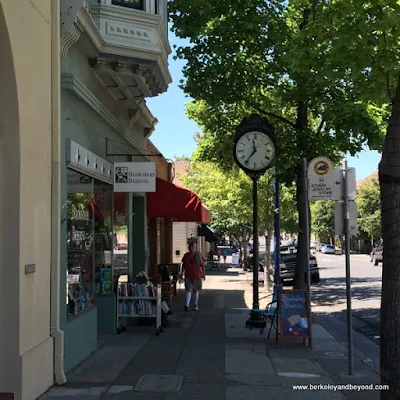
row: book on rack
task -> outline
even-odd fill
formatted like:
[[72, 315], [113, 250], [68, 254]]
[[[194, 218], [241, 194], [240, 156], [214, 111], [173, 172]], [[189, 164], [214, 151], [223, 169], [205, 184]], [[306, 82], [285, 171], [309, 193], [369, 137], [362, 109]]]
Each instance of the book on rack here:
[[157, 296], [157, 292], [155, 286], [151, 284], [140, 284], [124, 283], [120, 283], [119, 286], [119, 296], [122, 297], [155, 297]]
[[131, 316], [155, 316], [155, 308], [151, 301], [145, 300], [121, 300], [118, 306], [118, 311], [119, 315], [124, 316], [122, 315]]

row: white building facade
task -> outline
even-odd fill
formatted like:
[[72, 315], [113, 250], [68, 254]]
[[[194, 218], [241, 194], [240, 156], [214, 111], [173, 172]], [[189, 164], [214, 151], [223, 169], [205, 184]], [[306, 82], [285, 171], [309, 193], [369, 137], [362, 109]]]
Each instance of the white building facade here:
[[[151, 134], [157, 121], [146, 105], [145, 99], [166, 91], [171, 80], [168, 68], [169, 45], [167, 35], [167, 0], [116, 1], [112, 0], [0, 0], [0, 43], [2, 58], [0, 65], [0, 289], [0, 392], [12, 392], [17, 400], [34, 400], [52, 385], [66, 383], [66, 373], [96, 349], [96, 332], [107, 327], [107, 315], [108, 300], [94, 293], [94, 301], [74, 308], [74, 318], [69, 318], [68, 297], [68, 225], [70, 218], [70, 172], [85, 178], [82, 182], [108, 189], [111, 183], [107, 168], [112, 171], [113, 163], [120, 160], [147, 161], [145, 141]], [[126, 222], [130, 246], [136, 246], [135, 259], [131, 259], [129, 274], [146, 264], [146, 214], [145, 198], [130, 193], [126, 202], [126, 212], [138, 216], [138, 220]], [[70, 149], [78, 149], [82, 156], [75, 159]], [[110, 217], [113, 222], [121, 218], [119, 214]], [[126, 155], [113, 157], [109, 153]]]

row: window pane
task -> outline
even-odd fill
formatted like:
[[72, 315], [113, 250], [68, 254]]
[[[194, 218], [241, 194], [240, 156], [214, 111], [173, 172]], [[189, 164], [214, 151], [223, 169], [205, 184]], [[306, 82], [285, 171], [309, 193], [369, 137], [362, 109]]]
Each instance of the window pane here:
[[127, 201], [127, 193], [114, 193], [114, 266], [114, 286], [119, 282], [127, 282], [128, 278], [128, 224]]
[[144, 0], [112, 0], [112, 4], [124, 7], [142, 10], [144, 10]]
[[103, 183], [99, 181], [95, 180], [94, 185], [94, 211], [95, 233], [95, 293], [105, 294], [109, 294], [113, 292], [112, 277], [113, 236], [112, 219], [112, 203], [113, 193], [112, 186]]
[[93, 227], [93, 182], [91, 178], [73, 171], [68, 171], [67, 189], [68, 193], [67, 228], [67, 256], [68, 260], [67, 271], [67, 314], [69, 319], [92, 306], [94, 302], [93, 282], [94, 274], [93, 251], [94, 225]]

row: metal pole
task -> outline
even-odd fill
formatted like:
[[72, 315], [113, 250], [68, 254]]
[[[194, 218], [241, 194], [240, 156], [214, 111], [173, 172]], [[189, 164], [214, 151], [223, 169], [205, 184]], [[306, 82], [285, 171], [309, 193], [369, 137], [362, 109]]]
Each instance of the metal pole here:
[[253, 239], [253, 310], [259, 309], [259, 291], [258, 280], [259, 258], [259, 235], [258, 212], [258, 189], [257, 185], [258, 181], [258, 177], [253, 177]]
[[280, 269], [280, 216], [279, 209], [280, 205], [279, 200], [279, 182], [278, 182], [276, 169], [275, 167], [274, 174], [274, 184], [273, 182], [274, 188], [274, 293], [276, 296], [281, 286]]
[[[306, 229], [305, 233], [306, 239], [306, 250], [309, 254], [310, 250], [310, 221], [309, 212], [308, 189], [308, 169], [307, 160], [305, 157], [303, 160], [303, 166], [305, 183], [304, 187], [306, 188], [305, 201], [304, 209], [304, 213], [306, 221]], [[310, 265], [310, 257], [308, 253], [306, 270], [307, 282], [308, 306], [309, 327], [310, 339], [312, 336], [311, 311], [311, 288]]]
[[349, 203], [348, 194], [347, 171], [348, 171], [347, 164], [347, 160], [345, 157], [343, 160], [343, 199], [344, 203], [343, 207], [344, 215], [343, 214], [344, 221], [345, 251], [346, 280], [347, 309], [348, 349], [348, 361], [349, 375], [353, 375], [354, 371], [353, 352], [353, 341], [352, 318], [351, 293], [351, 286], [350, 263], [350, 248], [349, 225]]

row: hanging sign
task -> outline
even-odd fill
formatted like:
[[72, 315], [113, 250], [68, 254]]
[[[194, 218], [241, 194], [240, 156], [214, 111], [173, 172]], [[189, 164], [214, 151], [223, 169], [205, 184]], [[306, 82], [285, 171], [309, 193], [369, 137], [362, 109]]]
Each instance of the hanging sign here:
[[131, 192], [135, 193], [156, 192], [156, 162], [116, 162], [114, 165], [114, 192]]
[[329, 159], [325, 157], [316, 157], [309, 163], [308, 170], [308, 194], [309, 200], [340, 200], [342, 197], [342, 185], [341, 172], [339, 168], [334, 168], [333, 162]]

